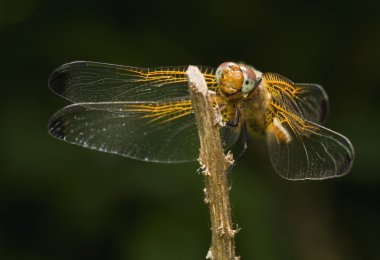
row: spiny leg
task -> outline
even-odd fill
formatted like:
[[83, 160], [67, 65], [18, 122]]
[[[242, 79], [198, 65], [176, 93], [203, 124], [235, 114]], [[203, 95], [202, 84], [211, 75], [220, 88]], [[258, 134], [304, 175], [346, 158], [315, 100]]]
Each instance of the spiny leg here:
[[[229, 119], [229, 120], [226, 124], [227, 127], [238, 127], [239, 122], [240, 120], [240, 116], [241, 114], [240, 109], [236, 108], [235, 111], [234, 117]], [[231, 131], [226, 131], [223, 137], [223, 148], [226, 148], [231, 134]]]
[[234, 158], [234, 162], [233, 163], [228, 170], [228, 175], [232, 170], [232, 169], [237, 163], [246, 151], [248, 147], [248, 134], [247, 125], [245, 120], [241, 120], [241, 124], [242, 142], [243, 146], [238, 155]]
[[235, 162], [234, 164], [238, 163], [237, 162], [243, 155], [246, 151], [248, 147], [248, 134], [247, 125], [245, 120], [242, 120], [241, 125], [242, 141], [242, 145], [243, 145], [241, 150], [237, 157], [235, 158]]

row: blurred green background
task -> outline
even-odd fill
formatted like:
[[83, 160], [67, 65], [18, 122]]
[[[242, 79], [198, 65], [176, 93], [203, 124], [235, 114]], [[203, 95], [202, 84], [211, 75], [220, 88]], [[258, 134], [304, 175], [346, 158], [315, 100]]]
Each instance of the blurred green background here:
[[50, 115], [69, 103], [48, 91], [47, 80], [53, 69], [66, 62], [84, 60], [148, 67], [167, 65], [201, 64], [215, 66], [227, 60], [244, 61], [263, 71], [277, 72], [297, 82], [315, 82], [324, 86], [330, 97], [331, 111], [327, 126], [349, 137], [357, 151], [353, 170], [346, 177], [320, 182], [290, 182], [279, 177], [272, 169], [264, 140], [256, 139], [250, 141], [249, 150], [231, 175], [233, 219], [242, 229], [237, 236], [237, 253], [246, 259], [380, 259], [380, 204], [379, 94], [380, 24], [377, 3], [356, 0], [336, 1], [185, 1], [102, 1], [0, 0], [0, 84], [1, 90], [0, 117], [0, 260], [37, 259], [204, 259], [210, 243], [208, 208], [203, 203], [203, 177], [196, 173], [198, 163], [178, 164], [162, 164], [146, 163], [85, 149], [58, 141], [48, 135], [46, 126]]

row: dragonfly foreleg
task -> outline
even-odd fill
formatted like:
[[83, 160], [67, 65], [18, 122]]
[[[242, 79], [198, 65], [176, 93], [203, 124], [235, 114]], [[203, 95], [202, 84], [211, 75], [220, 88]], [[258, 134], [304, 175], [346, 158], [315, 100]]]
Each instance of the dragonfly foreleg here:
[[242, 120], [241, 126], [242, 142], [242, 148], [238, 155], [235, 159], [235, 163], [239, 160], [246, 151], [248, 147], [248, 134], [247, 125], [245, 120]]
[[232, 165], [230, 167], [228, 171], [228, 173], [232, 171], [232, 169], [237, 163], [246, 151], [248, 148], [248, 134], [247, 125], [245, 120], [241, 120], [241, 130], [242, 144], [242, 148], [238, 154], [234, 159], [234, 161]]
[[226, 124], [231, 127], [237, 127], [239, 123], [240, 119], [241, 112], [239, 108], [236, 108], [235, 111], [234, 116], [231, 118], [230, 118]]
[[[239, 121], [240, 121], [240, 117], [241, 113], [239, 108], [235, 109], [235, 112], [233, 117], [229, 119], [227, 123], [226, 122], [226, 127], [238, 127]], [[225, 148], [227, 146], [231, 133], [231, 131], [226, 131], [225, 135], [223, 137], [223, 147]]]

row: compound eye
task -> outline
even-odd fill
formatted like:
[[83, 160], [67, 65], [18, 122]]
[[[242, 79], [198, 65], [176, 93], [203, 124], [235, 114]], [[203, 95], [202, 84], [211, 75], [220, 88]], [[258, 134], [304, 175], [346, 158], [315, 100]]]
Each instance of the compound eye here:
[[244, 80], [242, 86], [242, 90], [240, 91], [244, 94], [250, 93], [256, 86], [256, 75], [252, 68], [242, 66], [241, 68], [244, 76]]
[[245, 94], [251, 92], [253, 90], [255, 86], [255, 82], [254, 81], [250, 79], [245, 79], [247, 80], [244, 80], [242, 87], [242, 93]]
[[223, 68], [221, 68], [220, 65], [216, 71], [215, 76], [215, 77], [217, 84], [220, 84], [220, 79], [222, 78], [223, 72]]
[[221, 64], [220, 64], [217, 69], [215, 73], [215, 77], [217, 84], [220, 84], [220, 81], [223, 75], [224, 70], [230, 68], [232, 68], [230, 67], [236, 63], [230, 62], [225, 62]]

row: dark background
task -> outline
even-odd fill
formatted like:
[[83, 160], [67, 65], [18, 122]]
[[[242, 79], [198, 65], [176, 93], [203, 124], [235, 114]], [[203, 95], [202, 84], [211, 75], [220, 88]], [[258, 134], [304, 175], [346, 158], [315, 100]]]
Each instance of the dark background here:
[[297, 82], [315, 82], [324, 86], [330, 97], [331, 111], [327, 126], [347, 136], [355, 147], [356, 157], [352, 171], [346, 177], [324, 181], [289, 182], [279, 177], [272, 169], [264, 140], [251, 139], [248, 152], [231, 174], [233, 219], [242, 229], [237, 236], [237, 253], [246, 259], [380, 259], [379, 239], [380, 229], [380, 161], [379, 136], [380, 130], [378, 100], [379, 94], [380, 27], [378, 5], [363, 1], [229, 1], [94, 1], [0, 0], [0, 203], [0, 259], [44, 259], [204, 259], [210, 243], [208, 209], [203, 203], [203, 177], [196, 173], [198, 163], [178, 164], [163, 164], [145, 163], [113, 155], [92, 151], [64, 143], [49, 137], [46, 127], [49, 116], [68, 103], [48, 90], [47, 81], [52, 70], [64, 63], [77, 60], [88, 60], [119, 64], [150, 67], [166, 65], [201, 64], [215, 66], [227, 60], [244, 61], [263, 71], [277, 72]]

